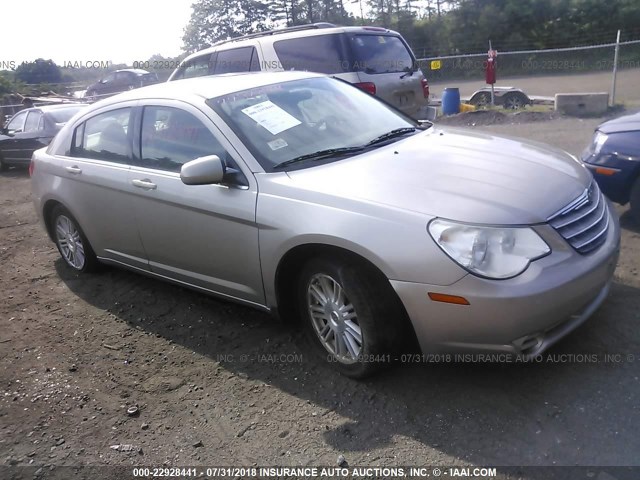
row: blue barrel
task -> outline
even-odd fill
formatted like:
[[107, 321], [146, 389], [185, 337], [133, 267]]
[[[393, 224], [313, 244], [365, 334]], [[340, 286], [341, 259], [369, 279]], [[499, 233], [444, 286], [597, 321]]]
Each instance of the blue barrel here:
[[442, 111], [444, 115], [448, 115], [455, 114], [459, 113], [460, 109], [460, 93], [458, 88], [445, 88], [442, 95]]

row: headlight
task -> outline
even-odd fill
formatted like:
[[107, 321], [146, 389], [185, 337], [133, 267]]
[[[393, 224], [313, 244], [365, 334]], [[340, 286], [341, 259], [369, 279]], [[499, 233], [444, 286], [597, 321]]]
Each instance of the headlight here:
[[609, 136], [599, 131], [596, 131], [596, 132], [593, 138], [592, 146], [593, 150], [593, 154], [598, 155]]
[[428, 231], [432, 237], [448, 256], [461, 266], [476, 275], [495, 279], [504, 279], [516, 276], [525, 271], [531, 262], [550, 253], [550, 248], [533, 229], [526, 227], [511, 228], [507, 227], [488, 227], [463, 224], [435, 218], [428, 226]]

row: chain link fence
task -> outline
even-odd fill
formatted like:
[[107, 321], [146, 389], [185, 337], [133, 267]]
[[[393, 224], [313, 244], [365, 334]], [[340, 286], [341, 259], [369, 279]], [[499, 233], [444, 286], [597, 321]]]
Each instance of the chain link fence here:
[[[498, 52], [497, 63], [497, 71], [498, 85], [510, 82], [534, 95], [553, 95], [560, 92], [591, 91], [611, 92], [613, 75], [616, 43], [598, 45], [553, 49]], [[472, 84], [479, 88], [484, 87], [487, 53], [421, 58], [417, 60], [431, 85], [448, 84], [452, 86]], [[616, 101], [622, 101], [640, 105], [640, 40], [619, 42], [617, 69], [619, 86], [616, 90]]]

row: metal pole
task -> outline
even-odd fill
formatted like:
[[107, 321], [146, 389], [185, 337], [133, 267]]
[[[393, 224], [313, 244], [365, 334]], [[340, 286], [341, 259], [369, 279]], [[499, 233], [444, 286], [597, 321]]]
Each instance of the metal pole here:
[[615, 102], [616, 86], [616, 81], [618, 61], [619, 50], [620, 42], [621, 30], [617, 30], [617, 36], [614, 53], [613, 73], [612, 78], [611, 96], [610, 101], [610, 106], [613, 106]]
[[[494, 106], [495, 104], [494, 85], [492, 82], [491, 87], [491, 105]], [[489, 39], [489, 51], [493, 50], [492, 49], [491, 39], [490, 41]]]

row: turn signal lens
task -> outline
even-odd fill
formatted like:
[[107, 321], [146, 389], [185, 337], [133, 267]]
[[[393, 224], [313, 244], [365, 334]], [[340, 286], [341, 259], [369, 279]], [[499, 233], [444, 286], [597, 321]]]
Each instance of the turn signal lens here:
[[598, 174], [606, 176], [611, 176], [617, 173], [618, 173], [619, 170], [603, 167], [597, 167], [595, 171]]
[[430, 292], [428, 292], [428, 295], [431, 300], [441, 302], [454, 304], [461, 305], [470, 305], [469, 301], [463, 297], [445, 294]]

